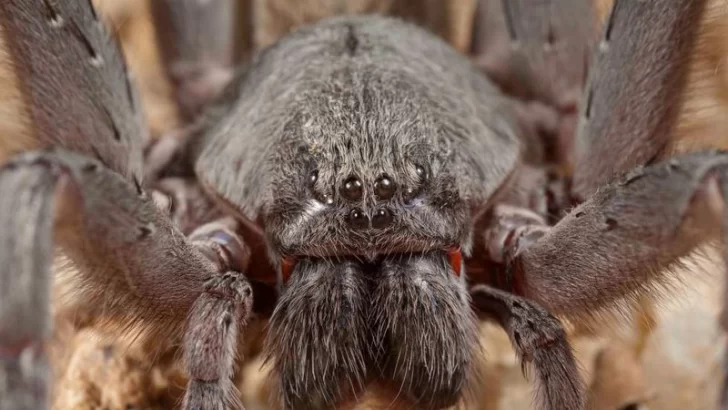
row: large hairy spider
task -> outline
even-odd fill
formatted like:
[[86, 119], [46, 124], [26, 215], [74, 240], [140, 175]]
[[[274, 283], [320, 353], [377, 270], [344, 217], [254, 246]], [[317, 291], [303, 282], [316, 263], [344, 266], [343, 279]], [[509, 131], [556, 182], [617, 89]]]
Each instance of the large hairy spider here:
[[720, 238], [728, 176], [728, 155], [712, 151], [665, 158], [678, 103], [672, 96], [684, 87], [687, 61], [706, 0], [618, 0], [600, 32], [589, 1], [479, 1], [472, 47], [475, 63], [426, 30], [392, 17], [334, 17], [298, 30], [255, 54], [234, 76], [230, 67], [233, 46], [232, 1], [156, 1], [154, 14], [179, 101], [194, 122], [184, 137], [148, 144], [138, 99], [117, 46], [106, 34], [89, 1], [17, 0], [0, 2], [0, 86], [3, 92], [0, 152], [7, 160], [0, 171], [0, 403], [1, 409], [46, 409], [48, 373], [41, 347], [50, 330], [49, 286], [55, 246], [75, 269], [75, 303], [90, 307], [117, 332], [140, 332], [153, 339], [180, 340], [188, 379], [184, 409], [222, 409], [238, 405], [231, 380], [238, 343], [250, 321], [270, 317], [266, 346], [284, 409], [327, 409], [353, 403], [370, 382], [388, 386], [419, 409], [441, 409], [457, 402], [473, 379], [477, 316], [495, 319], [504, 327], [521, 359], [535, 370], [537, 407], [552, 410], [584, 408], [583, 385], [558, 315], [585, 322], [594, 314], [630, 306], [628, 302], [670, 280], [669, 268], [699, 245]]

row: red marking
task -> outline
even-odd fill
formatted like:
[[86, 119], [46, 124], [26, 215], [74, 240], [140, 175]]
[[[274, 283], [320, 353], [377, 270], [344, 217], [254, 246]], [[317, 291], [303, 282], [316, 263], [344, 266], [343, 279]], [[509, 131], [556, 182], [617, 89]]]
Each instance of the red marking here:
[[33, 339], [28, 339], [9, 345], [0, 345], [0, 359], [11, 359], [18, 358], [24, 351], [31, 348], [36, 356], [40, 353], [42, 353], [42, 343]]
[[454, 248], [448, 251], [448, 255], [450, 264], [455, 273], [455, 275], [459, 277], [461, 273], [462, 265], [462, 254], [460, 249]]
[[511, 293], [522, 296], [526, 297], [526, 286], [523, 269], [522, 262], [521, 258], [516, 258], [512, 265], [510, 274], [512, 275], [512, 288], [510, 289]]
[[284, 257], [281, 261], [281, 270], [282, 284], [286, 284], [290, 278], [290, 277], [295, 266], [295, 259], [290, 257]]

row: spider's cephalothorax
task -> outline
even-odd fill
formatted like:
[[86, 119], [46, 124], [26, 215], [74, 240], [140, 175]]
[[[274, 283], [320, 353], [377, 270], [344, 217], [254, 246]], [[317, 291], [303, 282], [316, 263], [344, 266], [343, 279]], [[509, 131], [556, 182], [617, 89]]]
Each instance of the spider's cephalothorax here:
[[182, 136], [146, 145], [138, 100], [117, 47], [107, 37], [90, 3], [19, 0], [0, 4], [0, 85], [8, 83], [5, 107], [21, 120], [0, 117], [0, 155], [10, 158], [0, 171], [0, 366], [0, 408], [37, 409], [45, 407], [44, 359], [37, 348], [48, 332], [48, 289], [54, 244], [60, 248], [74, 266], [70, 296], [114, 330], [142, 330], [145, 337], [180, 341], [189, 381], [183, 406], [188, 409], [217, 409], [239, 405], [231, 381], [238, 344], [250, 319], [270, 318], [266, 349], [284, 408], [321, 409], [353, 404], [370, 383], [381, 384], [398, 400], [421, 409], [440, 409], [458, 402], [466, 388], [478, 389], [472, 362], [477, 359], [476, 316], [497, 320], [507, 331], [520, 358], [535, 369], [538, 406], [550, 410], [584, 408], [584, 389], [557, 313], [582, 321], [591, 313], [624, 307], [624, 299], [647, 292], [668, 278], [669, 267], [700, 244], [719, 237], [728, 178], [728, 156], [713, 151], [656, 161], [667, 153], [679, 98], [687, 67], [705, 0], [616, 1], [600, 35], [588, 1], [478, 1], [471, 49], [476, 64], [424, 29], [397, 19], [378, 16], [335, 17], [295, 31], [256, 54], [233, 76], [232, 0], [157, 1], [152, 4], [167, 67], [188, 116], [209, 105]]
[[[463, 253], [471, 255], [473, 220], [496, 188], [502, 184], [517, 160], [518, 142], [504, 100], [468, 61], [423, 30], [395, 20], [370, 17], [340, 17], [290, 35], [257, 58], [254, 64], [270, 69], [243, 73], [241, 94], [199, 145], [195, 171], [205, 187], [242, 218], [259, 222], [273, 262], [279, 263], [284, 289], [272, 318], [269, 345], [282, 379], [286, 401], [294, 409], [345, 397], [338, 389], [361, 388], [366, 378], [391, 379], [411, 397], [439, 408], [457, 400], [464, 385], [475, 346], [475, 328], [461, 266]], [[317, 380], [317, 374], [330, 374], [336, 382]], [[218, 161], [223, 156], [245, 159], [241, 161]], [[436, 59], [423, 53], [423, 48], [443, 57]], [[255, 196], [242, 187], [257, 186]], [[339, 327], [329, 325], [343, 315]]]

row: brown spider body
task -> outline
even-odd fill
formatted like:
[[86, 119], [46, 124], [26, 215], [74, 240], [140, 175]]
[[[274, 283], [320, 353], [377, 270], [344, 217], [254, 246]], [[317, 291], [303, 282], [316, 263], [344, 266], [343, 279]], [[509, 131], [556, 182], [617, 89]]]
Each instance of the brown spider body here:
[[[58, 247], [76, 269], [72, 295], [78, 305], [103, 306], [98, 316], [113, 329], [137, 330], [151, 339], [180, 340], [188, 381], [184, 408], [220, 409], [239, 405], [231, 383], [238, 342], [255, 315], [271, 318], [266, 347], [283, 408], [329, 408], [354, 403], [369, 383], [382, 383], [419, 408], [441, 409], [459, 402], [467, 387], [477, 388], [471, 364], [476, 358], [475, 311], [502, 324], [522, 361], [535, 369], [538, 407], [551, 410], [584, 408], [585, 399], [576, 364], [557, 314], [584, 321], [595, 312], [625, 308], [624, 300], [650, 292], [670, 278], [669, 268], [698, 245], [720, 238], [728, 171], [728, 156], [714, 152], [692, 154], [654, 163], [666, 154], [679, 103], [668, 98], [686, 87], [688, 60], [706, 0], [617, 1], [600, 32], [592, 6], [582, 1], [479, 1], [473, 33], [472, 61], [421, 27], [384, 17], [336, 17], [293, 31], [234, 69], [247, 44], [237, 42], [234, 1], [158, 1], [153, 8], [167, 69], [190, 129], [181, 137], [148, 143], [137, 96], [121, 56], [89, 3], [20, 0], [0, 5], [1, 48], [0, 83], [9, 82], [8, 112], [25, 116], [20, 129], [0, 129], [24, 139], [0, 138], [0, 155], [10, 158], [0, 172], [0, 264], [0, 404], [19, 409], [45, 407], [46, 372], [37, 346], [49, 332], [48, 290], [53, 247]], [[412, 9], [393, 3], [398, 15], [411, 16]]]

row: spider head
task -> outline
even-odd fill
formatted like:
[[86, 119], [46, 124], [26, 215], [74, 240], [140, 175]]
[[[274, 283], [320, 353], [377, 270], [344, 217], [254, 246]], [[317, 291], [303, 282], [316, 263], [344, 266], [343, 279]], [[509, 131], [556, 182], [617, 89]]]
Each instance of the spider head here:
[[452, 140], [424, 91], [418, 88], [418, 82], [380, 73], [368, 73], [363, 69], [355, 74], [339, 72], [343, 85], [333, 80], [321, 85], [306, 87], [298, 97], [300, 104], [293, 105], [273, 162], [278, 165], [271, 184], [271, 199], [266, 210], [265, 225], [269, 241], [277, 257], [285, 258], [354, 256], [371, 261], [384, 254], [467, 248], [470, 220], [452, 164]]
[[[459, 277], [461, 252], [468, 252], [471, 220], [452, 166], [450, 141], [425, 95], [413, 78], [398, 84], [397, 77], [387, 79], [387, 85], [371, 85], [384, 79], [373, 75], [366, 78], [366, 70], [357, 70], [354, 77], [346, 77], [346, 87], [331, 80], [317, 87], [307, 87], [298, 97], [302, 103], [292, 108], [276, 153], [270, 199], [264, 213], [265, 231], [274, 257], [282, 262], [279, 279], [283, 285], [280, 298], [272, 317], [267, 349], [274, 362], [288, 408], [322, 408], [357, 396], [370, 380], [383, 380], [418, 403], [418, 408], [442, 408], [456, 401], [465, 385], [475, 345], [475, 329], [464, 279]], [[329, 374], [326, 382], [308, 375]]]
[[309, 166], [307, 172], [301, 176], [299, 185], [295, 187], [279, 185], [266, 224], [278, 249], [284, 254], [295, 256], [330, 256], [343, 254], [358, 255], [371, 259], [381, 253], [421, 251], [458, 245], [463, 235], [464, 210], [457, 193], [445, 172], [435, 174], [426, 162], [404, 161], [375, 161], [371, 164], [350, 164], [337, 170], [329, 164], [317, 164]]

